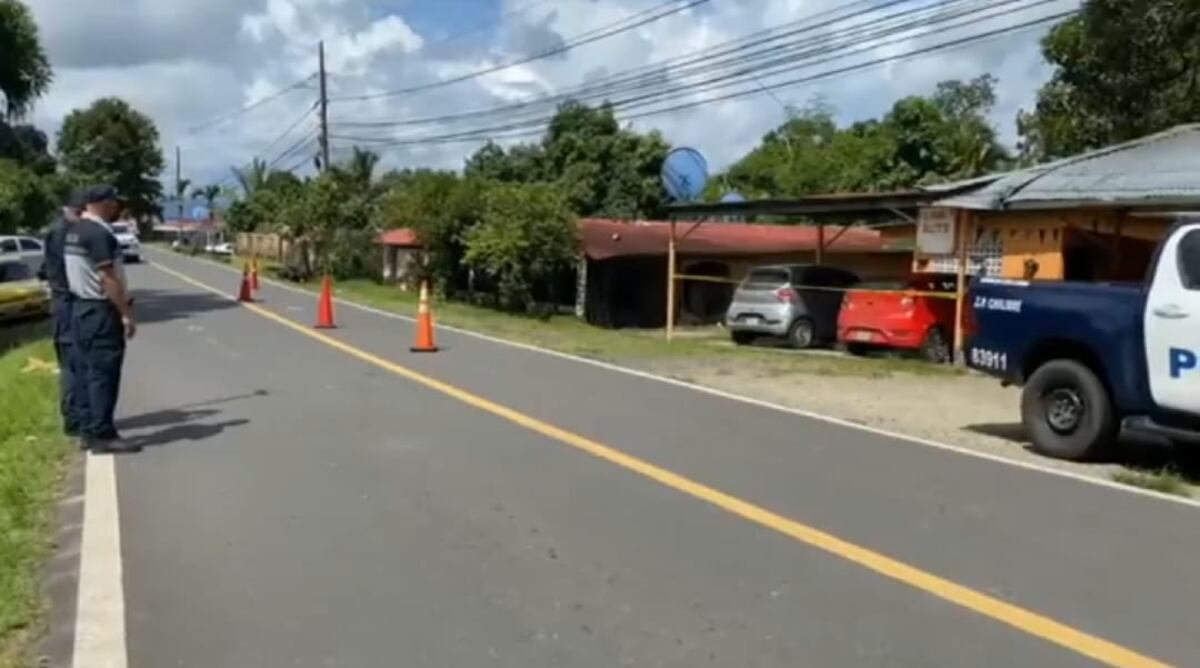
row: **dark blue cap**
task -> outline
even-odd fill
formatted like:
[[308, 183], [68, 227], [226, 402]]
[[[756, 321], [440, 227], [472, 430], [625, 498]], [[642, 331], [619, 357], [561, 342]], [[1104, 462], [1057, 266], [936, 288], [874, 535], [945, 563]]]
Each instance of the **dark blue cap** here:
[[109, 200], [114, 200], [118, 199], [118, 191], [114, 186], [107, 184], [99, 184], [91, 187], [86, 190], [84, 197], [86, 203], [91, 204]]
[[81, 188], [77, 188], [70, 192], [64, 203], [65, 206], [75, 209], [83, 209], [87, 202], [87, 192]]

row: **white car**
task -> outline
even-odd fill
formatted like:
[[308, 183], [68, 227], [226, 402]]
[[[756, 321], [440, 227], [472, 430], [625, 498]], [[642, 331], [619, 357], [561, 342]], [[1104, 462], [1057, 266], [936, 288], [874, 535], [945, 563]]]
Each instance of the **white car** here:
[[141, 258], [140, 249], [140, 244], [136, 232], [136, 228], [133, 223], [119, 222], [111, 223], [112, 230], [118, 242], [124, 259], [130, 262], [140, 262]]
[[207, 253], [218, 255], [224, 255], [228, 256], [234, 254], [233, 244], [229, 242], [221, 242], [213, 244], [207, 245], [205, 249]]
[[35, 275], [39, 274], [44, 258], [44, 252], [42, 242], [32, 237], [24, 236], [0, 236], [0, 262], [6, 262], [17, 261], [24, 265]]

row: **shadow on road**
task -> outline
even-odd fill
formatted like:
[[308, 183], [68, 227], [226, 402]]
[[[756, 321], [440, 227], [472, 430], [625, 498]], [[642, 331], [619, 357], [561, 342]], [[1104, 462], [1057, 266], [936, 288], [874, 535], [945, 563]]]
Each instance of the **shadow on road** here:
[[145, 324], [187, 319], [195, 315], [234, 308], [237, 303], [206, 292], [186, 292], [174, 290], [136, 289], [133, 296], [135, 300], [137, 319], [140, 324]]
[[[1159, 439], [1123, 432], [1117, 444], [1109, 455], [1094, 463], [1117, 464], [1131, 468], [1149, 471], [1171, 470], [1194, 484], [1200, 484], [1200, 454], [1195, 448], [1177, 447]], [[976, 433], [1006, 440], [1021, 446], [1028, 451], [1041, 455], [1033, 450], [1021, 423], [989, 423], [965, 426], [966, 430]]]
[[119, 419], [117, 423], [118, 430], [134, 432], [159, 428], [158, 430], [138, 435], [127, 436], [125, 440], [131, 445], [143, 448], [207, 440], [229, 429], [250, 423], [249, 419], [235, 419], [216, 422], [202, 422], [220, 414], [220, 410], [211, 407], [223, 404], [270, 395], [267, 390], [257, 390], [250, 393], [197, 402], [178, 407], [151, 412]]
[[168, 445], [177, 445], [183, 442], [194, 442], [203, 441], [222, 433], [229, 428], [242, 426], [251, 422], [246, 419], [236, 419], [213, 423], [201, 423], [176, 425], [148, 434], [124, 439], [129, 445], [144, 448]]

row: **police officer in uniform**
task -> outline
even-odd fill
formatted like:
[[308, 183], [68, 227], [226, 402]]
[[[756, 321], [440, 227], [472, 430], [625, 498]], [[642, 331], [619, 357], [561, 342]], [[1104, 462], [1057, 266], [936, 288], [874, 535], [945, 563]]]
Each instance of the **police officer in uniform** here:
[[87, 411], [86, 393], [75, 391], [78, 361], [73, 351], [73, 337], [71, 331], [71, 296], [65, 270], [64, 257], [66, 236], [70, 226], [76, 224], [84, 207], [83, 192], [77, 191], [72, 193], [63, 207], [61, 215], [49, 230], [44, 240], [44, 259], [42, 269], [43, 279], [47, 281], [51, 292], [51, 314], [56, 354], [60, 371], [60, 409], [65, 434], [73, 440], [82, 437], [82, 427]]
[[120, 247], [109, 224], [116, 219], [121, 209], [116, 189], [110, 185], [97, 185], [88, 189], [85, 196], [85, 210], [79, 222], [72, 225], [66, 235], [64, 265], [72, 298], [72, 331], [75, 353], [81, 365], [74, 390], [86, 393], [88, 405], [86, 418], [82, 425], [83, 446], [95, 452], [129, 452], [141, 449], [123, 442], [116, 429], [114, 420], [126, 343], [136, 332], [132, 303], [129, 297]]

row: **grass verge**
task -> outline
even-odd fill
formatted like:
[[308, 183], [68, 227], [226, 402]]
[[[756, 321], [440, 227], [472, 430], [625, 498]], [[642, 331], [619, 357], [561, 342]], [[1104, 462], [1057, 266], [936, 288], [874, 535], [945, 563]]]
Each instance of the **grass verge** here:
[[24, 653], [37, 628], [43, 609], [39, 585], [40, 567], [50, 551], [53, 509], [70, 449], [60, 434], [60, 423], [57, 411], [57, 378], [54, 365], [54, 354], [45, 323], [0, 327], [0, 668], [14, 668], [23, 665]]
[[1173, 495], [1191, 498], [1190, 486], [1185, 478], [1177, 471], [1169, 467], [1156, 470], [1145, 470], [1127, 469], [1114, 472], [1111, 476], [1112, 480], [1119, 483]]

